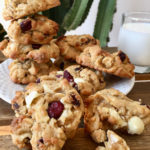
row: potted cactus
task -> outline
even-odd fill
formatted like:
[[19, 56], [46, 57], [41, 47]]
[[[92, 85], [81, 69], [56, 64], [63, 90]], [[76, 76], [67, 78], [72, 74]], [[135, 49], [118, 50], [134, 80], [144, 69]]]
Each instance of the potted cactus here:
[[[63, 35], [67, 31], [69, 31], [75, 29], [83, 23], [88, 15], [88, 13], [94, 0], [61, 0], [61, 6], [42, 12], [42, 14], [46, 16], [59, 23], [60, 25], [60, 29], [58, 35], [59, 36]], [[103, 47], [107, 46], [108, 39], [108, 35], [111, 29], [112, 25], [112, 21], [116, 6], [116, 0], [100, 0], [100, 4], [99, 2], [97, 17], [94, 30], [93, 36], [101, 41], [101, 46]], [[0, 28], [0, 40], [2, 40], [5, 34], [6, 34], [1, 25]]]

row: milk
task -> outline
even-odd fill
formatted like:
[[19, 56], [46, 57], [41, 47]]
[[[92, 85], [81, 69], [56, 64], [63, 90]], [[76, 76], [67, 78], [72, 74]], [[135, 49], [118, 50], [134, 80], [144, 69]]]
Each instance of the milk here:
[[120, 30], [119, 37], [119, 46], [118, 44], [119, 49], [125, 52], [129, 57], [132, 63], [139, 66], [145, 66], [150, 65], [150, 23], [143, 23], [137, 22], [139, 23], [127, 23], [123, 24], [123, 25]]

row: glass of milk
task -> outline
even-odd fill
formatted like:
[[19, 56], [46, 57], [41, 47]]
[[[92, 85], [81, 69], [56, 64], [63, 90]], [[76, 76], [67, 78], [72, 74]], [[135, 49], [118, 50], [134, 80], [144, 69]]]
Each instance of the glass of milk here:
[[150, 66], [150, 12], [131, 12], [123, 15], [122, 24], [119, 34], [119, 43], [118, 48], [127, 54], [131, 62], [135, 65], [141, 67], [136, 67], [137, 71], [139, 69], [145, 69], [145, 66]]

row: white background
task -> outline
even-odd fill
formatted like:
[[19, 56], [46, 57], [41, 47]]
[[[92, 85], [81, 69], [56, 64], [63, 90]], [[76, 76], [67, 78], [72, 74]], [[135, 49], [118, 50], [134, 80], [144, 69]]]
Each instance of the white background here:
[[[113, 22], [114, 22], [113, 26], [113, 30], [111, 31], [109, 37], [110, 35], [110, 43], [109, 41], [108, 46], [117, 46], [118, 44], [118, 34], [121, 23], [121, 19], [122, 13], [130, 11], [150, 11], [150, 0], [117, 0], [117, 12], [114, 16]], [[94, 1], [90, 12], [88, 17], [84, 24], [83, 24], [74, 31], [69, 32], [66, 34], [92, 34], [93, 32], [96, 16], [97, 12], [98, 4], [100, 0], [92, 0]], [[0, 0], [0, 12], [1, 13], [3, 5], [4, 0]], [[7, 26], [7, 23], [2, 20], [2, 16], [0, 13], [0, 23], [1, 22]]]

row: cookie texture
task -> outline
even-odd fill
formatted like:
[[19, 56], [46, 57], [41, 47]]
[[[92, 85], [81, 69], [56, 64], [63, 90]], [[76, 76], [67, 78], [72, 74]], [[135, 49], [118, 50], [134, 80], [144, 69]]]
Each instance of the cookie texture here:
[[36, 82], [36, 81], [39, 77], [43, 75], [47, 75], [51, 72], [57, 70], [57, 68], [55, 68], [52, 64], [50, 60], [48, 63], [45, 63], [39, 64], [33, 61], [29, 60], [23, 61], [23, 62], [18, 60], [14, 60], [9, 66], [9, 74], [12, 81], [16, 83], [23, 84], [27, 84], [32, 82]]
[[60, 1], [58, 0], [29, 0], [5, 0], [5, 7], [3, 11], [3, 18], [6, 20], [11, 20], [21, 18], [25, 16], [27, 16], [31, 14], [35, 14], [35, 13], [49, 9], [60, 5]]
[[65, 59], [61, 56], [59, 57], [56, 59], [55, 58], [54, 64], [56, 67], [63, 71], [64, 70], [66, 70], [64, 69], [72, 65], [76, 65], [76, 62], [72, 60], [67, 60]]
[[31, 127], [33, 126], [33, 120], [27, 116], [23, 115], [19, 117], [14, 119], [11, 124], [11, 128], [12, 126], [11, 130], [13, 143], [16, 145], [18, 145], [19, 148], [23, 148], [23, 147], [27, 148], [31, 148], [30, 142], [30, 138], [32, 137]]
[[60, 54], [60, 52], [59, 47], [55, 44], [56, 40], [55, 39], [50, 41], [50, 42], [51, 43], [42, 45], [40, 44], [34, 44], [24, 45], [17, 42], [10, 41], [7, 39], [6, 39], [1, 42], [0, 43], [0, 49], [5, 56], [5, 57], [13, 59], [17, 59], [21, 61], [23, 61], [27, 59], [29, 59], [33, 60], [38, 63], [45, 63], [49, 62], [50, 58], [58, 58]]
[[57, 40], [57, 45], [59, 46], [60, 50], [62, 56], [66, 59], [76, 60], [76, 58], [86, 47], [95, 45], [99, 45], [99, 41], [95, 39], [90, 35], [86, 34], [88, 35], [71, 35], [59, 37]]
[[79, 65], [72, 65], [65, 69], [63, 77], [67, 79], [73, 87], [75, 87], [82, 97], [85, 97], [93, 94], [99, 90], [103, 89], [105, 86], [106, 85], [102, 74], [101, 72], [92, 70], [88, 68], [83, 67]]
[[[114, 89], [105, 89], [100, 91], [99, 91], [93, 95], [88, 97], [85, 101], [86, 104], [85, 113], [84, 119], [85, 125], [86, 130], [90, 133], [94, 141], [98, 143], [105, 141], [106, 137], [104, 132], [108, 129], [117, 130], [127, 131], [130, 134], [142, 134], [146, 125], [150, 123], [150, 110], [148, 106], [144, 105], [137, 101], [134, 101], [130, 99], [120, 92]], [[137, 109], [132, 109], [135, 108]]]
[[[48, 149], [60, 150], [63, 146], [67, 138], [72, 138], [75, 134], [77, 129], [84, 110], [83, 102], [82, 99], [78, 93], [74, 88], [70, 86], [69, 82], [65, 79], [61, 79], [53, 76], [43, 76], [39, 78], [39, 83], [32, 83], [28, 85], [25, 92], [20, 92], [22, 91], [16, 93], [16, 97], [12, 101], [12, 107], [16, 113], [16, 117], [19, 118], [24, 115], [29, 117], [33, 120], [33, 124], [31, 128], [31, 137], [28, 137], [31, 145], [32, 149], [39, 150], [50, 150]], [[12, 138], [18, 136], [18, 138], [13, 139], [14, 143], [18, 146], [17, 141], [20, 136], [18, 134], [16, 130], [12, 127]]]
[[53, 37], [57, 35], [58, 28], [58, 24], [55, 22], [42, 15], [41, 15], [36, 14], [36, 15], [26, 17], [28, 18], [23, 18], [16, 20], [11, 21], [11, 23], [8, 29], [8, 35], [11, 40], [12, 38], [12, 40], [22, 44], [48, 44], [53, 38]]
[[125, 140], [114, 132], [110, 130], [109, 131], [108, 129], [107, 134], [108, 141], [104, 143], [105, 145], [105, 147], [99, 146], [95, 149], [98, 150], [130, 150], [130, 149]]
[[76, 58], [77, 63], [81, 64], [81, 65], [90, 67], [91, 68], [111, 74], [121, 77], [128, 78], [132, 78], [134, 75], [134, 65], [131, 64], [127, 55], [121, 51], [116, 52], [111, 54], [110, 53], [103, 50], [98, 46], [91, 46], [93, 47], [88, 47], [78, 56]]

